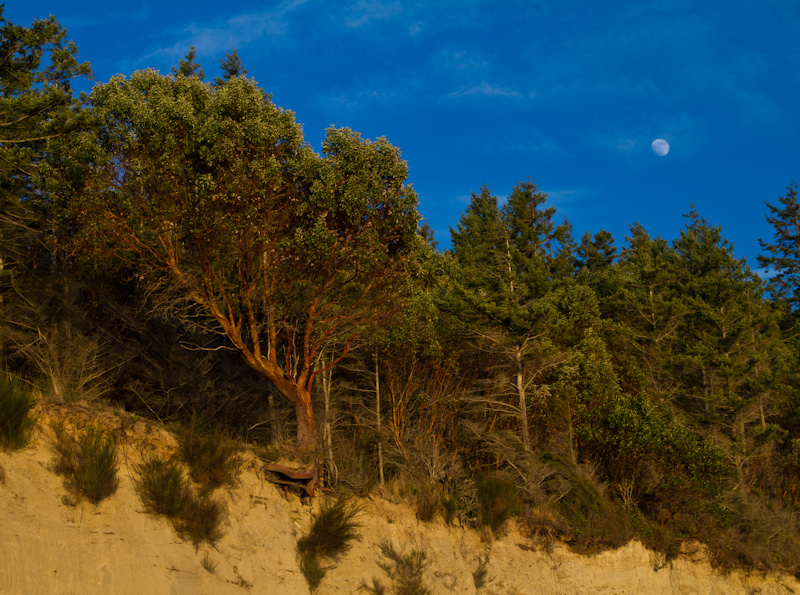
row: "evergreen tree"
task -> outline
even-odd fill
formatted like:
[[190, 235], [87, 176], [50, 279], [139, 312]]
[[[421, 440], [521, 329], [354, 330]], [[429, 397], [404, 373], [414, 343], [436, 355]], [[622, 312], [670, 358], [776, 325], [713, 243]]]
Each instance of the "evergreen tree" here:
[[215, 85], [222, 85], [226, 81], [236, 77], [247, 75], [247, 71], [244, 67], [236, 49], [232, 49], [224, 58], [220, 60], [222, 73], [222, 77], [215, 77], [214, 82]]
[[[58, 221], [53, 214], [53, 199], [42, 187], [41, 176], [57, 159], [62, 138], [87, 126], [87, 116], [73, 96], [71, 86], [72, 78], [91, 75], [89, 64], [79, 62], [77, 46], [66, 38], [67, 32], [53, 17], [35, 21], [28, 27], [13, 24], [2, 16], [3, 8], [0, 4], [0, 337], [0, 352], [10, 343], [18, 349], [35, 348], [37, 341], [47, 334], [44, 303], [53, 298], [52, 284], [58, 280]], [[68, 310], [65, 298], [58, 308]], [[41, 363], [51, 365], [47, 357], [39, 359]]]
[[173, 66], [172, 73], [175, 76], [182, 75], [188, 77], [195, 77], [201, 80], [201, 81], [205, 79], [205, 74], [200, 64], [196, 61], [197, 53], [195, 46], [191, 46], [190, 50], [185, 54], [184, 58], [180, 60], [177, 68]]
[[617, 250], [612, 235], [607, 230], [601, 230], [592, 237], [589, 231], [581, 237], [581, 242], [576, 251], [576, 269], [578, 282], [591, 288], [597, 296], [600, 303], [601, 313], [604, 318], [612, 318], [617, 305], [613, 299], [620, 287], [620, 270], [615, 264]]
[[613, 237], [609, 231], [601, 230], [592, 237], [590, 233], [586, 232], [581, 238], [581, 242], [577, 249], [576, 265], [579, 271], [586, 270], [591, 271], [595, 271], [609, 268], [614, 262], [616, 257], [617, 249], [614, 245]]
[[767, 216], [767, 220], [775, 229], [773, 245], [759, 239], [760, 247], [768, 254], [757, 256], [759, 265], [769, 269], [773, 273], [769, 278], [768, 286], [773, 299], [785, 302], [791, 311], [797, 311], [800, 306], [800, 207], [797, 196], [797, 185], [793, 182], [787, 189], [785, 196], [779, 197], [780, 206], [775, 206], [769, 203], [766, 204], [772, 216]]
[[77, 129], [83, 122], [83, 115], [72, 95], [71, 80], [79, 76], [90, 76], [90, 65], [78, 62], [78, 50], [74, 43], [66, 38], [67, 32], [52, 16], [45, 20], [38, 20], [28, 27], [13, 24], [2, 16], [3, 8], [0, 4], [0, 227], [0, 271], [11, 265], [8, 259], [14, 260], [14, 239], [29, 231], [35, 211], [45, 206], [34, 188], [34, 181], [39, 172], [41, 163], [53, 140]]
[[458, 263], [452, 291], [445, 306], [456, 315], [497, 363], [493, 389], [499, 398], [515, 395], [517, 403], [509, 406], [520, 423], [523, 447], [530, 451], [528, 403], [532, 393], [544, 395], [547, 389], [534, 387], [544, 381], [543, 372], [563, 362], [564, 357], [555, 346], [551, 330], [556, 318], [555, 305], [548, 297], [553, 288], [566, 282], [574, 266], [572, 254], [573, 247], [568, 223], [554, 224], [554, 208], [542, 208], [547, 198], [529, 180], [516, 186], [501, 209], [486, 186], [472, 196], [470, 205], [451, 234], [454, 255]]
[[643, 390], [647, 385], [662, 399], [669, 401], [672, 397], [675, 389], [670, 367], [671, 355], [674, 351], [679, 327], [689, 310], [680, 293], [677, 283], [680, 265], [677, 254], [667, 241], [659, 237], [652, 238], [642, 225], [637, 223], [631, 226], [631, 233], [622, 252], [619, 265], [621, 280], [620, 292], [615, 296], [616, 305], [612, 311], [622, 338], [620, 342], [628, 360], [636, 363], [627, 370], [627, 382], [637, 386], [636, 390]]
[[776, 416], [776, 377], [768, 371], [775, 368], [775, 360], [782, 357], [783, 348], [773, 314], [762, 298], [762, 285], [743, 259], [734, 257], [733, 247], [722, 235], [719, 227], [710, 225], [692, 208], [687, 226], [675, 243], [675, 251], [681, 259], [680, 290], [689, 309], [680, 328], [680, 342], [674, 354], [673, 373], [679, 386], [676, 402], [699, 426], [705, 429], [733, 464], [737, 475], [739, 494], [747, 495], [752, 471], [750, 467], [753, 458], [770, 445], [756, 438], [767, 430], [767, 422]]

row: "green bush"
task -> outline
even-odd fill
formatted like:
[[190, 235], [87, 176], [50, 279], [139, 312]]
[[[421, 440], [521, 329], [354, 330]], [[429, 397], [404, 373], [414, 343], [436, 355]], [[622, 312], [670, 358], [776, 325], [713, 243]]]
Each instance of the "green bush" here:
[[180, 458], [189, 465], [192, 480], [207, 490], [212, 490], [223, 485], [231, 485], [236, 482], [241, 462], [238, 456], [241, 447], [223, 432], [209, 427], [195, 415], [188, 428], [183, 429], [177, 433]]
[[608, 547], [617, 548], [626, 544], [632, 537], [630, 521], [626, 512], [605, 496], [603, 487], [589, 470], [578, 467], [564, 473], [570, 485], [569, 491], [553, 505], [555, 509], [564, 521], [565, 537], [574, 549], [581, 553], [587, 553]]
[[177, 462], [165, 460], [159, 457], [147, 458], [141, 465], [136, 466], [136, 477], [134, 481], [136, 488], [141, 500], [148, 512], [174, 518], [181, 515], [189, 495], [189, 490], [187, 481]]
[[77, 435], [72, 435], [61, 424], [54, 427], [55, 433], [54, 447], [56, 454], [55, 471], [64, 476], [67, 489], [78, 499], [85, 498], [96, 504], [116, 491], [118, 484], [117, 472], [118, 468], [116, 441], [113, 436], [107, 436], [100, 427], [92, 425], [87, 426]]
[[31, 438], [35, 425], [35, 420], [28, 414], [35, 401], [30, 390], [23, 382], [18, 379], [0, 372], [0, 447], [4, 450], [14, 450], [25, 446]]
[[476, 483], [480, 522], [482, 526], [490, 528], [496, 535], [502, 526], [510, 517], [519, 513], [521, 508], [518, 498], [516, 486], [512, 483], [496, 476], [479, 477]]
[[331, 505], [323, 505], [319, 512], [315, 517], [307, 534], [298, 541], [297, 547], [301, 570], [306, 578], [311, 589], [316, 590], [325, 575], [326, 569], [322, 565], [323, 560], [336, 560], [346, 553], [355, 541], [359, 539], [360, 524], [355, 520], [361, 511], [359, 507], [346, 498], [342, 497]]

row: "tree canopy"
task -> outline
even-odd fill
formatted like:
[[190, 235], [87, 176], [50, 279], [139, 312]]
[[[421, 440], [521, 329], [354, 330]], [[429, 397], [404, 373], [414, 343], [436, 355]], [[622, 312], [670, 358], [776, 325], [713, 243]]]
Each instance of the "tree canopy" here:
[[187, 299], [213, 320], [250, 366], [264, 375], [294, 405], [298, 418], [298, 444], [307, 450], [316, 447], [316, 428], [310, 396], [317, 356], [332, 337], [345, 346], [366, 328], [379, 322], [393, 309], [395, 284], [401, 275], [417, 227], [416, 196], [404, 183], [406, 167], [398, 151], [383, 139], [368, 141], [348, 129], [329, 129], [320, 157], [307, 146], [291, 112], [278, 108], [255, 83], [240, 77], [212, 87], [197, 77], [165, 77], [154, 71], [142, 71], [94, 87], [89, 103], [100, 123], [97, 138], [89, 141], [99, 149], [76, 209], [86, 224], [85, 233], [105, 239], [104, 247], [152, 275], [151, 280], [165, 287], [177, 306]]

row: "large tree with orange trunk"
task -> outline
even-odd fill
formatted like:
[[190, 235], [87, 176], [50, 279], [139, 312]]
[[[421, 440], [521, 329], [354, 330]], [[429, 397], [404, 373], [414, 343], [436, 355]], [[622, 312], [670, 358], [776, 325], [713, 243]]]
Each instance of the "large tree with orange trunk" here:
[[184, 315], [211, 322], [211, 327], [226, 336], [248, 365], [262, 374], [294, 407], [297, 418], [297, 447], [308, 452], [317, 448], [317, 429], [310, 397], [320, 351], [334, 338], [343, 351], [364, 330], [383, 321], [396, 305], [396, 292], [417, 227], [416, 195], [404, 182], [408, 170], [397, 149], [383, 139], [368, 141], [348, 129], [329, 129], [320, 156], [306, 144], [292, 113], [278, 108], [253, 81], [237, 76], [219, 85], [208, 85], [196, 77], [162, 75], [149, 69], [96, 86], [90, 97], [90, 106], [97, 120], [97, 136], [85, 139], [90, 165], [73, 205], [96, 249], [109, 250], [133, 263], [157, 285], [159, 295]]

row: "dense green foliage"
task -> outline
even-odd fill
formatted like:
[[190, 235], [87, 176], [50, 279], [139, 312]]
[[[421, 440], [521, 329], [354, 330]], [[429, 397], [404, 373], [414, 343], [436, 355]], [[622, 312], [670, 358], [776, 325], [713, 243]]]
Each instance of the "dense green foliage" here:
[[[189, 424], [195, 410], [274, 454], [292, 444], [322, 460], [329, 485], [364, 493], [378, 485], [401, 496], [416, 496], [420, 518], [442, 515], [497, 529], [511, 515], [536, 539], [561, 538], [582, 549], [615, 546], [636, 535], [661, 551], [665, 559], [679, 552], [681, 539], [700, 539], [710, 545], [718, 564], [800, 570], [792, 545], [800, 536], [800, 378], [798, 374], [798, 208], [795, 184], [765, 214], [776, 232], [758, 261], [774, 273], [765, 283], [737, 256], [721, 230], [691, 208], [674, 241], [652, 236], [638, 223], [620, 244], [606, 230], [574, 240], [571, 228], [530, 180], [519, 183], [504, 201], [481, 187], [451, 231], [452, 249], [441, 252], [420, 219], [401, 153], [384, 139], [366, 140], [350, 129], [329, 129], [319, 155], [305, 143], [299, 124], [251, 79], [234, 51], [222, 62], [222, 76], [208, 83], [192, 49], [169, 76], [146, 69], [99, 84], [81, 105], [69, 93], [69, 78], [89, 72], [52, 18], [27, 28], [0, 21], [0, 43], [12, 50], [0, 65], [0, 201], [0, 344], [5, 366], [52, 399], [111, 399], [140, 415]], [[180, 529], [197, 542], [217, 539], [221, 507], [204, 495], [183, 503]], [[235, 459], [214, 448], [224, 442], [189, 428], [182, 456], [213, 468]], [[420, 579], [425, 556], [404, 557], [387, 548], [387, 575]], [[165, 502], [181, 497], [175, 469], [155, 465], [147, 470]], [[306, 545], [309, 575], [323, 577], [316, 546]], [[88, 446], [101, 444], [98, 432], [87, 434]]]

